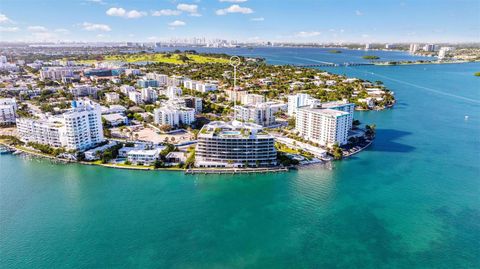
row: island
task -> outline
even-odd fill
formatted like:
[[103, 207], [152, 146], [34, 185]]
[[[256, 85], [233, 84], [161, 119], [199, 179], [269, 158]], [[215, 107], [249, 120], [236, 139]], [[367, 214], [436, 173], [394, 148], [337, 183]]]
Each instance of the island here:
[[371, 55], [366, 55], [361, 57], [364, 59], [371, 60], [376, 60], [381, 58], [379, 56]]
[[[310, 164], [323, 164], [350, 156], [369, 146], [375, 138], [375, 123], [362, 123], [354, 118], [354, 111], [388, 109], [395, 104], [394, 93], [378, 81], [373, 82], [330, 73], [318, 69], [287, 65], [268, 65], [264, 59], [239, 56], [234, 69], [230, 54], [205, 54], [190, 50], [158, 53], [142, 51], [134, 53], [107, 48], [101, 53], [59, 53], [14, 55], [26, 65], [13, 71], [18, 80], [2, 80], [0, 104], [9, 108], [9, 118], [3, 121], [0, 131], [0, 142], [10, 150], [63, 161], [117, 168], [149, 170], [157, 169], [172, 170], [183, 170], [190, 173], [275, 172]], [[251, 156], [249, 148], [259, 146], [260, 155]], [[327, 130], [323, 125], [334, 126]], [[320, 133], [313, 130], [325, 130]]]

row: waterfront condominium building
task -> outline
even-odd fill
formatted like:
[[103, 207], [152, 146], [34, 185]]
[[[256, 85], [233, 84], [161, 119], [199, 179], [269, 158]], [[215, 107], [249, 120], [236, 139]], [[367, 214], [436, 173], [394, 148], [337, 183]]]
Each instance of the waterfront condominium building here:
[[16, 100], [13, 98], [0, 98], [0, 125], [5, 125], [14, 124], [15, 122], [17, 106]]
[[312, 105], [298, 108], [296, 115], [296, 129], [301, 137], [324, 146], [331, 146], [336, 143], [342, 145], [347, 143], [348, 134], [351, 124], [349, 113], [347, 112], [334, 109], [324, 108], [316, 104], [310, 104]]
[[316, 103], [317, 107], [325, 109], [331, 109], [346, 112], [348, 113], [347, 122], [347, 124], [348, 130], [352, 129], [353, 119], [354, 110], [355, 106], [353, 103], [349, 103], [345, 100], [340, 100], [342, 101], [335, 101], [323, 103]]
[[313, 98], [308, 94], [304, 93], [299, 93], [297, 94], [288, 96], [288, 105], [287, 114], [290, 116], [294, 116], [297, 111], [298, 108], [303, 106], [307, 106], [315, 102], [318, 102], [318, 100]]
[[277, 154], [274, 144], [275, 142], [272, 136], [263, 132], [260, 125], [249, 123], [244, 123], [237, 121], [227, 122], [219, 121], [215, 121], [204, 126], [198, 134], [198, 142], [196, 146], [196, 158], [195, 165], [199, 167], [251, 167], [260, 166], [264, 167], [277, 165]]
[[103, 128], [101, 118], [101, 111], [99, 105], [89, 100], [82, 101], [72, 101], [72, 108], [68, 111], [58, 116], [49, 116], [43, 115], [39, 118], [16, 118], [17, 129], [20, 139], [24, 142], [33, 142], [58, 147], [64, 147], [69, 150], [85, 150], [94, 146], [104, 141]]

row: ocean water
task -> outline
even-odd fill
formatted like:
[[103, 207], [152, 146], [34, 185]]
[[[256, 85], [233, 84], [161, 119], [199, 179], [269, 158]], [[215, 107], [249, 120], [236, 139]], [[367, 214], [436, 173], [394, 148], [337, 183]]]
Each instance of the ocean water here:
[[480, 78], [472, 76], [480, 69], [480, 63], [468, 64], [396, 66], [385, 67], [371, 66], [332, 68], [327, 71], [373, 80], [381, 80], [396, 93], [398, 104], [392, 110], [356, 113], [355, 117], [363, 122], [377, 124], [377, 138], [369, 149], [347, 160], [335, 162], [332, 170], [316, 167], [279, 174], [257, 175], [185, 175], [179, 172], [158, 172], [130, 171], [78, 165], [57, 165], [45, 160], [27, 159], [11, 155], [0, 155], [0, 267], [5, 268], [480, 268]]

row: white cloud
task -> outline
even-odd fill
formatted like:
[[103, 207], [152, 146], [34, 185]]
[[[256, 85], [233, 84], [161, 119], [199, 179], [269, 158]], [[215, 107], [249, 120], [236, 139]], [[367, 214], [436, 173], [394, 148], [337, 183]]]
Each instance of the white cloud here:
[[86, 0], [86, 2], [94, 3], [103, 5], [107, 4], [102, 0]]
[[262, 17], [259, 17], [255, 18], [251, 18], [251, 21], [262, 21], [266, 20]]
[[242, 3], [248, 1], [246, 0], [219, 0], [219, 2], [223, 2], [238, 3]]
[[66, 29], [62, 28], [58, 28], [54, 30], [54, 32], [62, 34], [66, 34], [70, 33], [70, 31]]
[[147, 15], [146, 12], [139, 11], [135, 10], [132, 10], [128, 11], [122, 8], [119, 8], [113, 7], [109, 9], [106, 12], [107, 15], [112, 16], [127, 18], [131, 19], [135, 18], [139, 18]]
[[250, 8], [246, 7], [242, 7], [238, 5], [234, 4], [236, 5], [231, 5], [231, 6], [225, 9], [220, 9], [216, 11], [216, 14], [219, 15], [225, 15], [229, 13], [234, 13], [249, 14], [253, 13], [253, 10]]
[[356, 10], [355, 13], [357, 16], [362, 16], [363, 14], [360, 10]]
[[152, 14], [152, 16], [176, 16], [181, 14], [181, 11], [177, 10], [167, 9], [163, 9], [161, 10], [153, 11]]
[[174, 27], [185, 26], [186, 24], [185, 22], [178, 20], [176, 20], [168, 24], [169, 26]]
[[18, 32], [20, 29], [17, 27], [0, 27], [0, 32]]
[[192, 4], [178, 4], [177, 7], [178, 10], [190, 13], [197, 13], [198, 9], [198, 5]]
[[305, 38], [314, 37], [320, 35], [321, 33], [322, 32], [314, 31], [301, 31], [295, 34], [297, 35], [294, 35], [298, 37]]
[[105, 24], [97, 24], [86, 22], [85, 21], [82, 25], [84, 30], [89, 31], [102, 31], [106, 32], [111, 31], [111, 27]]
[[11, 23], [12, 21], [4, 14], [0, 13], [0, 23]]
[[43, 26], [30, 26], [26, 28], [28, 29], [27, 30], [31, 32], [47, 32], [47, 28]]

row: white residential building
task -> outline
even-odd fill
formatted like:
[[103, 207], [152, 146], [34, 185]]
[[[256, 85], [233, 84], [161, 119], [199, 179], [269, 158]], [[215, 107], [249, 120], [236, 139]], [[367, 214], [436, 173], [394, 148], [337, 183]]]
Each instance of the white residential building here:
[[70, 150], [84, 150], [104, 141], [103, 128], [101, 118], [100, 106], [92, 101], [86, 100], [82, 101], [73, 101], [71, 109], [59, 116], [53, 117], [48, 117], [44, 116], [40, 119], [26, 118], [17, 118], [17, 129], [21, 140], [25, 142], [34, 142], [48, 145], [56, 147], [64, 147]]
[[262, 132], [262, 126], [250, 123], [244, 123], [236, 121], [228, 122], [216, 121], [205, 125], [198, 135], [198, 142], [196, 146], [196, 156], [195, 165], [199, 167], [224, 167], [267, 166], [273, 166], [277, 164], [277, 153], [274, 145], [275, 139], [269, 134]]
[[183, 85], [186, 89], [193, 90], [204, 93], [217, 90], [217, 85], [212, 83], [207, 83], [191, 80], [185, 80], [184, 82], [183, 80]]
[[410, 44], [409, 51], [410, 54], [413, 54], [417, 52], [419, 48], [419, 45], [417, 44]]
[[13, 98], [0, 98], [0, 125], [6, 125], [13, 124], [15, 123], [17, 106], [16, 100]]
[[349, 113], [343, 111], [332, 109], [327, 109], [320, 107], [316, 104], [311, 104], [313, 105], [298, 108], [296, 115], [296, 129], [301, 137], [325, 146], [331, 146], [336, 143], [342, 145], [347, 143], [348, 134], [351, 124]]
[[116, 103], [120, 101], [120, 98], [118, 93], [114, 92], [107, 92], [109, 93], [105, 93], [105, 98], [108, 103]]
[[131, 92], [135, 91], [135, 87], [128, 85], [122, 85], [121, 87], [120, 85], [120, 90], [123, 94], [128, 96], [130, 92]]
[[241, 103], [244, 105], [252, 105], [265, 102], [265, 96], [258, 94], [246, 94], [241, 97]]
[[142, 88], [141, 91], [141, 97], [142, 101], [147, 103], [151, 103], [155, 102], [158, 98], [158, 94], [156, 90], [152, 88], [148, 87], [150, 88]]
[[234, 107], [236, 119], [243, 122], [251, 122], [263, 126], [272, 126], [275, 122], [275, 114], [279, 111], [286, 111], [286, 104], [279, 103], [273, 102], [265, 102], [263, 103], [258, 103], [254, 105], [238, 106]]
[[195, 109], [191, 108], [183, 107], [176, 107], [168, 105], [154, 110], [154, 123], [161, 125], [169, 125], [174, 127], [178, 126], [182, 124], [188, 125], [192, 123], [195, 119]]
[[182, 95], [182, 89], [179, 87], [173, 86], [169, 86], [168, 88], [167, 86], [166, 94], [169, 99], [174, 99]]
[[43, 80], [47, 79], [56, 80], [60, 80], [64, 77], [72, 77], [73, 75], [73, 71], [71, 68], [59, 67], [48, 67], [41, 70], [40, 71], [40, 79]]
[[99, 88], [93, 86], [87, 85], [77, 85], [70, 89], [70, 92], [76, 97], [78, 97], [91, 96], [96, 98], [99, 90]]
[[130, 100], [136, 104], [141, 104], [142, 102], [142, 94], [140, 92], [134, 91], [130, 91], [128, 94]]
[[132, 150], [127, 153], [127, 160], [131, 163], [135, 165], [141, 165], [148, 166], [153, 165], [156, 160], [158, 160], [161, 150], [159, 149], [144, 149], [142, 150]]
[[318, 100], [313, 98], [308, 94], [304, 93], [299, 93], [297, 94], [288, 96], [288, 105], [287, 114], [290, 116], [296, 115], [295, 114], [298, 108], [303, 106], [307, 106], [315, 102], [318, 102]]

